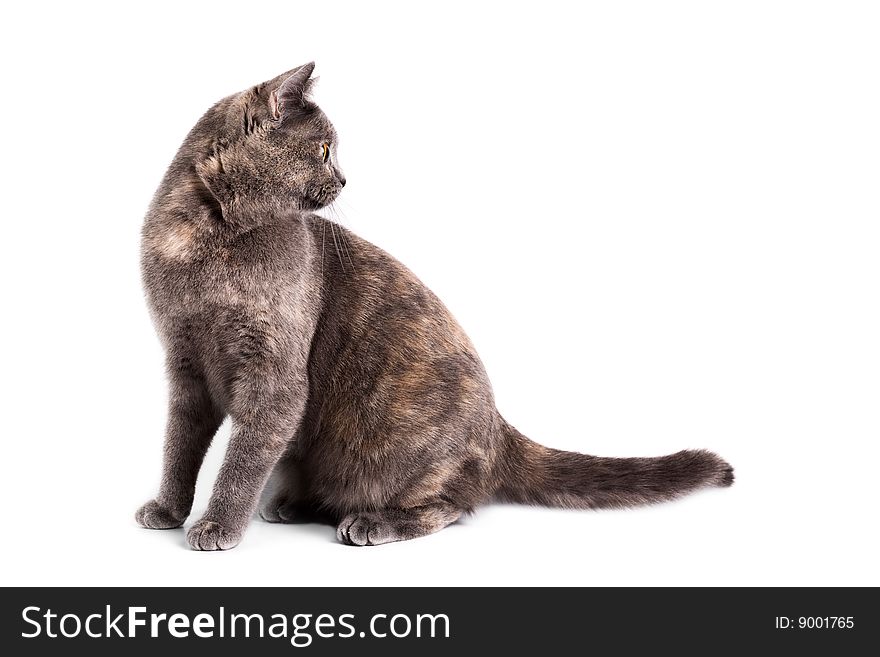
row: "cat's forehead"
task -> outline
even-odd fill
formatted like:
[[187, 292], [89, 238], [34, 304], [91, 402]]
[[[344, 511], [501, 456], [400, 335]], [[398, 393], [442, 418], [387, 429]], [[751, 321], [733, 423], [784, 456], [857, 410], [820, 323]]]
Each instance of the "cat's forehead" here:
[[337, 136], [336, 132], [332, 124], [323, 112], [319, 108], [315, 108], [306, 119], [296, 122], [286, 129], [297, 137], [307, 139], [313, 139], [327, 141], [335, 141]]

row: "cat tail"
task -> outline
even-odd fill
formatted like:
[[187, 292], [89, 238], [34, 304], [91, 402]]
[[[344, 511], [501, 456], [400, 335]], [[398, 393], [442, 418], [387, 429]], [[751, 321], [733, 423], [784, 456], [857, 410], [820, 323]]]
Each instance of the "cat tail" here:
[[600, 457], [549, 448], [531, 441], [505, 422], [502, 426], [507, 453], [498, 470], [499, 483], [497, 494], [499, 498], [514, 502], [555, 507], [597, 509], [620, 508], [671, 500], [703, 487], [728, 487], [734, 482], [733, 468], [716, 454], [703, 450], [686, 450], [660, 457], [614, 458]]

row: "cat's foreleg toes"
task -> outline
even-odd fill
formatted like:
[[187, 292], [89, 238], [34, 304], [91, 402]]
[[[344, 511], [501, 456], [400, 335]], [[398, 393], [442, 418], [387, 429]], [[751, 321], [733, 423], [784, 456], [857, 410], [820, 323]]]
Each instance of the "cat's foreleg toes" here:
[[189, 529], [186, 536], [187, 542], [193, 550], [206, 551], [226, 550], [235, 547], [241, 541], [242, 531], [229, 528], [215, 521], [202, 519]]
[[138, 524], [144, 528], [157, 529], [167, 529], [176, 528], [182, 526], [188, 514], [176, 513], [155, 500], [151, 500], [138, 509], [135, 514], [135, 519]]

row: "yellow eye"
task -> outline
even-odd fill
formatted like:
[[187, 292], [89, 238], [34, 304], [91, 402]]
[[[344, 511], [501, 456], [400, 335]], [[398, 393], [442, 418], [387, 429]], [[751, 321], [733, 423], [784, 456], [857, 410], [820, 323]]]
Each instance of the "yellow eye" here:
[[321, 145], [322, 151], [322, 161], [326, 163], [329, 159], [330, 155], [330, 150], [329, 145], [325, 143]]

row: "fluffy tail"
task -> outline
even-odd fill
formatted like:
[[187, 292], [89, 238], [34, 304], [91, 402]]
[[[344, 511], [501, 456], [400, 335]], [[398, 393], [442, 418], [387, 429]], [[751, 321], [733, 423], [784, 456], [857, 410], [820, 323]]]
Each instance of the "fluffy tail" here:
[[504, 428], [508, 454], [499, 473], [498, 495], [503, 499], [520, 503], [572, 508], [619, 508], [670, 500], [706, 486], [728, 487], [734, 482], [733, 468], [716, 454], [702, 450], [685, 450], [671, 455], [649, 458], [607, 458], [551, 449], [533, 442], [505, 423]]

